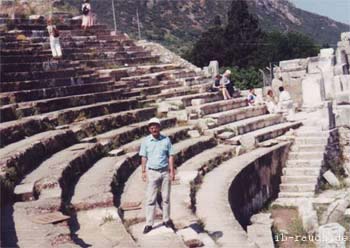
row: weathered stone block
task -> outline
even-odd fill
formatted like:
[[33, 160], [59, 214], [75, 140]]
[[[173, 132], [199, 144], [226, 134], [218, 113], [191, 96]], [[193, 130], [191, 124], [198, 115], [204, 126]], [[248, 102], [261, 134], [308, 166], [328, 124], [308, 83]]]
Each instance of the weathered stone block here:
[[319, 74], [309, 74], [302, 82], [303, 107], [313, 107], [318, 106], [322, 103], [325, 98], [325, 92], [324, 83], [321, 75]]
[[350, 208], [346, 209], [345, 213], [344, 214], [345, 219], [346, 218], [350, 218]]
[[350, 105], [338, 105], [336, 108], [337, 115], [336, 116], [336, 122], [337, 126], [350, 126]]
[[341, 41], [350, 41], [350, 32], [342, 32], [341, 35]]
[[240, 143], [245, 150], [251, 150], [255, 148], [257, 144], [256, 141], [255, 137], [254, 136], [249, 134], [244, 134], [246, 135], [241, 135], [243, 136], [239, 138]]
[[334, 49], [332, 48], [327, 48], [325, 49], [321, 49], [320, 52], [320, 57], [330, 57], [334, 55]]
[[335, 99], [336, 97], [337, 104], [350, 104], [350, 91], [345, 91], [347, 92], [343, 92], [337, 93]]
[[169, 111], [167, 115], [169, 117], [173, 117], [177, 118], [178, 121], [187, 121], [188, 119], [188, 114], [186, 110], [180, 110], [178, 111]]
[[330, 185], [337, 187], [341, 186], [340, 185], [340, 183], [336, 176], [329, 170], [323, 174], [323, 176], [327, 181]]
[[205, 103], [205, 99], [193, 99], [192, 98], [191, 103], [193, 106], [198, 106]]
[[293, 59], [295, 60], [281, 61], [280, 62], [280, 68], [282, 72], [284, 71], [301, 70], [306, 68], [307, 64], [307, 59]]
[[201, 136], [198, 130], [190, 130], [189, 132], [188, 130], [188, 135], [192, 138], [197, 138]]
[[339, 224], [337, 223], [330, 223], [332, 224], [327, 224], [319, 227], [319, 237], [318, 248], [327, 248], [331, 247], [338, 248], [345, 248], [346, 246], [346, 241], [344, 240], [345, 228]]

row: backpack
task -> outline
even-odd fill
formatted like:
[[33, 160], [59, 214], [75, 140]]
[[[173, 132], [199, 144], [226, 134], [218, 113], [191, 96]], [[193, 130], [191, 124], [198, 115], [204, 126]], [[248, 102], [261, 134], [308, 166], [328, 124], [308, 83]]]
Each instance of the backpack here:
[[83, 15], [88, 15], [90, 11], [86, 6], [84, 6], [82, 11]]
[[55, 27], [53, 27], [53, 37], [58, 38], [60, 35], [58, 29]]

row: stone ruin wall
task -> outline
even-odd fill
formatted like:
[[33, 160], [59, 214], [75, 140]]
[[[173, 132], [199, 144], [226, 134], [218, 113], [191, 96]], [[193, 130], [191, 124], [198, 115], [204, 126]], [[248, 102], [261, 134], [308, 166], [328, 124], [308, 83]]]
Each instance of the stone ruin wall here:
[[338, 43], [336, 49], [331, 48], [327, 49], [322, 49], [317, 57], [289, 60], [280, 62], [279, 67], [275, 68], [275, 78], [272, 83], [272, 86], [275, 92], [278, 92], [278, 87], [282, 85], [290, 92], [298, 108], [305, 108], [317, 106], [326, 100], [336, 100], [338, 104], [349, 104], [350, 80], [349, 70], [350, 52], [350, 32], [341, 34], [341, 39]]

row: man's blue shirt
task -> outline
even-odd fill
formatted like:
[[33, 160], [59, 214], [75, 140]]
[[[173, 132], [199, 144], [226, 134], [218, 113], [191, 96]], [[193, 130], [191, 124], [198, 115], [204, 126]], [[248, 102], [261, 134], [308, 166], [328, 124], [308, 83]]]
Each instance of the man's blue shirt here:
[[160, 169], [168, 166], [169, 164], [168, 160], [170, 156], [175, 154], [173, 147], [169, 138], [160, 134], [159, 139], [154, 138], [152, 135], [147, 136], [142, 143], [141, 146], [140, 150], [139, 155], [147, 158], [147, 168], [158, 169]]

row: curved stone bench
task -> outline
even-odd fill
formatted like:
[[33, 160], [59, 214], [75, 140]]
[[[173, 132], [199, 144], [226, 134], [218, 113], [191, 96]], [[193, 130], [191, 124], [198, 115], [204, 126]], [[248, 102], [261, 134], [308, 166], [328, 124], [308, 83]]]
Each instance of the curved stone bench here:
[[113, 85], [113, 82], [99, 82], [96, 79], [97, 83], [74, 85], [70, 82], [71, 85], [66, 85], [55, 87], [49, 87], [47, 86], [40, 89], [33, 89], [17, 91], [4, 92], [0, 94], [0, 101], [5, 104], [11, 103], [16, 103], [32, 101], [39, 101], [44, 99], [48, 99], [56, 97], [64, 97], [78, 95], [82, 94], [95, 93], [106, 91], [111, 89]]
[[285, 142], [269, 148], [260, 148], [248, 153], [234, 158], [225, 162], [220, 166], [204, 177], [202, 185], [197, 194], [197, 209], [196, 213], [198, 217], [202, 219], [206, 229], [212, 237], [214, 237], [219, 245], [223, 247], [256, 247], [252, 241], [248, 240], [247, 233], [243, 230], [249, 222], [250, 217], [257, 212], [269, 201], [277, 197], [282, 169], [289, 147], [289, 143]]

